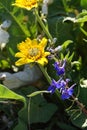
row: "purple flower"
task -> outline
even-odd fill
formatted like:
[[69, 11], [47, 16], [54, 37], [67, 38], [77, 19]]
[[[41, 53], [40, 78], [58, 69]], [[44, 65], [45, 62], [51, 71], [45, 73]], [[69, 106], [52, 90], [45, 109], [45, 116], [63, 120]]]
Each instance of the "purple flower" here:
[[66, 60], [64, 60], [62, 65], [61, 66], [61, 62], [56, 62], [54, 63], [54, 67], [57, 72], [57, 73], [59, 76], [64, 74], [65, 72], [65, 70]]
[[61, 93], [61, 97], [63, 100], [68, 99], [73, 95], [74, 90], [73, 87], [77, 84], [73, 84], [69, 89], [68, 86], [68, 82], [71, 80], [69, 79], [64, 80], [61, 78], [57, 81], [56, 82], [53, 78], [51, 85], [48, 87], [48, 91], [52, 94], [54, 93], [57, 88], [60, 92]]
[[51, 92], [51, 94], [53, 94], [57, 88], [57, 82], [53, 79], [51, 84], [47, 90]]
[[58, 89], [62, 89], [65, 88], [66, 84], [67, 84], [66, 81], [64, 81], [61, 77], [57, 82], [57, 87]]
[[66, 80], [65, 82], [61, 77], [58, 81], [56, 81], [53, 79], [51, 84], [48, 89], [48, 91], [50, 91], [52, 95], [54, 93], [56, 89], [60, 89], [62, 91], [65, 87], [67, 84]]
[[68, 99], [73, 95], [74, 90], [73, 87], [77, 84], [73, 84], [70, 88], [67, 88], [63, 89], [61, 93], [62, 93], [61, 97], [63, 100]]

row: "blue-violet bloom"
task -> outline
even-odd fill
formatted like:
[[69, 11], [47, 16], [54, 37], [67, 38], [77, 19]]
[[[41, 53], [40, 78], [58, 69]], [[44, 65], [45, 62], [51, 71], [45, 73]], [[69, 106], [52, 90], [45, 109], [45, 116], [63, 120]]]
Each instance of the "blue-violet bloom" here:
[[56, 62], [54, 63], [54, 67], [57, 72], [57, 73], [59, 76], [64, 74], [65, 72], [65, 70], [66, 60], [64, 60], [62, 65], [61, 66], [61, 62]]
[[63, 89], [61, 93], [62, 93], [61, 97], [63, 100], [68, 99], [73, 95], [74, 90], [73, 87], [77, 84], [73, 84], [70, 88], [67, 88]]
[[53, 79], [51, 84], [48, 88], [47, 90], [52, 94], [54, 93], [57, 88], [57, 82]]
[[60, 89], [61, 91], [65, 89], [65, 87], [67, 84], [66, 80], [65, 82], [61, 77], [58, 81], [56, 81], [53, 79], [51, 84], [48, 89], [48, 91], [50, 91], [52, 95], [54, 93], [56, 89]]

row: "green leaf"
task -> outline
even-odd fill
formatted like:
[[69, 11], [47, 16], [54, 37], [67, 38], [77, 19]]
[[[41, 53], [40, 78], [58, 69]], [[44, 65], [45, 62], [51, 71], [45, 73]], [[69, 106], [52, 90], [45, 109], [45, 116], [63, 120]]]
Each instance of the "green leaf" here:
[[23, 123], [25, 122], [19, 119], [18, 125], [12, 130], [29, 130], [27, 128], [27, 124]]
[[[22, 102], [24, 105], [21, 110], [20, 110], [18, 114], [19, 116], [19, 120], [23, 121], [24, 123], [23, 119], [20, 118], [20, 113], [23, 113], [25, 111], [26, 107], [26, 101], [24, 97], [18, 94], [17, 94], [11, 90], [10, 90], [6, 87], [0, 84], [0, 99], [6, 99], [4, 100], [9, 99], [14, 99]], [[19, 121], [18, 128], [20, 124], [20, 123]], [[25, 123], [25, 125], [26, 125], [26, 124]], [[23, 125], [22, 126], [23, 128]], [[21, 130], [22, 130], [22, 129], [21, 128]]]
[[12, 130], [20, 130], [18, 129], [23, 130], [27, 130], [27, 125], [24, 123], [25, 122], [19, 119], [18, 125]]
[[26, 106], [25, 99], [23, 96], [17, 94], [11, 90], [10, 90], [6, 87], [5, 86], [0, 84], [0, 98], [3, 99], [13, 99], [18, 100], [24, 103], [25, 107]]
[[59, 127], [63, 130], [78, 130], [76, 128], [70, 125], [68, 125], [64, 123], [58, 122], [60, 123], [57, 123]]
[[[87, 118], [85, 114], [84, 116], [83, 112], [80, 116], [77, 116], [79, 117], [75, 119], [71, 119], [72, 123], [76, 126], [83, 129], [86, 128], [87, 128]], [[76, 116], [76, 115], [75, 114], [75, 116]]]
[[81, 0], [81, 6], [85, 8], [86, 10], [87, 8], [87, 0]]
[[62, 48], [65, 49], [66, 49], [69, 44], [73, 43], [73, 41], [72, 40], [68, 40], [66, 41], [62, 44]]
[[29, 113], [30, 117], [30, 123], [36, 123], [41, 122], [45, 123], [50, 120], [53, 115], [56, 111], [57, 110], [57, 106], [56, 105], [51, 103], [47, 103], [47, 102], [42, 95], [38, 95], [36, 96], [32, 98], [31, 97], [30, 104], [30, 112], [29, 110], [30, 114]]
[[76, 22], [78, 23], [82, 23], [87, 22], [87, 15], [86, 15], [82, 18], [78, 18]]

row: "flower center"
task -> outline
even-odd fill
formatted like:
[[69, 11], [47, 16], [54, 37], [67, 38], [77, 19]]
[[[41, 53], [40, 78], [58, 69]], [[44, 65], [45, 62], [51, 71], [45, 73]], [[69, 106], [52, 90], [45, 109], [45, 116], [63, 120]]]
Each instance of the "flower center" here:
[[37, 48], [32, 48], [30, 49], [29, 50], [29, 54], [31, 57], [36, 56], [38, 55], [39, 51], [39, 49]]

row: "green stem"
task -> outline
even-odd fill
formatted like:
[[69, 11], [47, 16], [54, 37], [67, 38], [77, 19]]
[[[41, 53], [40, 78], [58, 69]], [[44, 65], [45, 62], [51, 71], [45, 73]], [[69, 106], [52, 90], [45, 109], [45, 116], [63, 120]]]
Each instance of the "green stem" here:
[[[53, 39], [47, 28], [45, 26], [38, 13], [37, 9], [33, 10], [35, 11], [35, 15], [37, 19], [38, 22], [47, 36], [51, 41], [52, 42], [53, 40]], [[52, 43], [51, 43], [51, 44], [52, 44]]]
[[[44, 67], [39, 64], [39, 68], [40, 68], [43, 74], [47, 80], [50, 85], [52, 81], [50, 77]], [[60, 93], [57, 89], [54, 94], [58, 97], [59, 101], [61, 104], [62, 105], [64, 106], [63, 102], [60, 97]]]
[[44, 67], [39, 64], [39, 68], [40, 68], [43, 74], [47, 80], [50, 85], [51, 83], [51, 79], [47, 72], [44, 68]]

